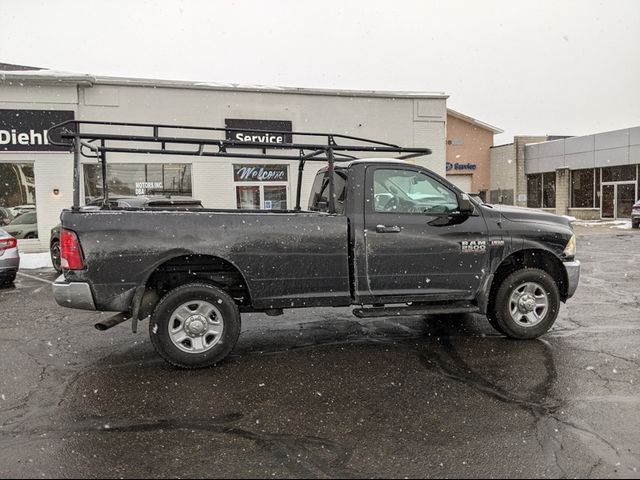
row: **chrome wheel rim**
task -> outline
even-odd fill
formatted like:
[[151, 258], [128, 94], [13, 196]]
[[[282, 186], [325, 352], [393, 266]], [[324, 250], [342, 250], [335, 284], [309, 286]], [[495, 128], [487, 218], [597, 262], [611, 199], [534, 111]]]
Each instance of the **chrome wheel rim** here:
[[180, 350], [187, 353], [203, 353], [209, 351], [221, 340], [224, 328], [223, 316], [218, 308], [210, 302], [201, 300], [195, 300], [183, 304], [174, 310], [169, 321], [168, 328], [171, 341]]
[[534, 327], [543, 321], [546, 316], [549, 309], [549, 299], [546, 291], [540, 284], [533, 282], [527, 282], [515, 288], [510, 297], [509, 304], [509, 311], [512, 318], [517, 325], [527, 328]]

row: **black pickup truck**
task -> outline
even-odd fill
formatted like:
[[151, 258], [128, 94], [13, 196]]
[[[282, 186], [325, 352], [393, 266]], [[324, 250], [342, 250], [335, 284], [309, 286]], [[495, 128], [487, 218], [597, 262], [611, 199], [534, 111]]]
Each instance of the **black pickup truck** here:
[[542, 335], [553, 325], [561, 304], [575, 294], [581, 265], [576, 259], [575, 237], [567, 219], [541, 211], [488, 205], [473, 201], [445, 179], [409, 161], [392, 159], [354, 159], [342, 162], [334, 158], [335, 140], [324, 151], [330, 163], [317, 172], [307, 210], [273, 211], [210, 210], [173, 211], [105, 206], [98, 210], [75, 207], [62, 213], [61, 255], [64, 274], [54, 284], [53, 291], [58, 304], [72, 308], [121, 312], [97, 326], [103, 330], [130, 318], [135, 324], [149, 317], [149, 333], [156, 351], [171, 364], [186, 368], [205, 367], [219, 362], [233, 350], [240, 332], [241, 312], [262, 312], [274, 316], [289, 308], [354, 306], [355, 316], [368, 317], [475, 312], [486, 315], [493, 328], [510, 338], [529, 339]]

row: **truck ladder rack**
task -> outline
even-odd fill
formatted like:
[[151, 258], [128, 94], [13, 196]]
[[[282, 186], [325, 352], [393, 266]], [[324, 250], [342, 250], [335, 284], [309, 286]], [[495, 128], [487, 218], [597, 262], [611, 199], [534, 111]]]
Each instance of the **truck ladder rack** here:
[[[180, 125], [72, 120], [53, 126], [48, 132], [50, 144], [64, 146], [74, 153], [74, 184], [73, 205], [76, 210], [80, 205], [80, 178], [81, 156], [98, 159], [101, 165], [104, 197], [103, 204], [108, 206], [107, 153], [118, 153], [190, 156], [299, 161], [298, 184], [295, 209], [300, 210], [301, 184], [305, 163], [311, 161], [328, 163], [327, 175], [329, 179], [329, 213], [335, 214], [334, 166], [336, 162], [350, 161], [358, 158], [355, 153], [380, 153], [395, 154], [397, 159], [405, 159], [432, 154], [429, 148], [408, 148], [385, 142], [341, 134], [252, 129], [243, 129], [241, 131], [266, 137], [270, 134], [286, 135], [292, 142], [279, 143], [233, 140], [233, 133], [239, 129]], [[237, 150], [252, 150], [251, 154]]]

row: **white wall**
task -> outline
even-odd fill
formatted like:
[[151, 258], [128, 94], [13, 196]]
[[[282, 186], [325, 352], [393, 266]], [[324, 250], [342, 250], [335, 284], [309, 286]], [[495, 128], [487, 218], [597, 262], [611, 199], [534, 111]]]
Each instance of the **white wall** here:
[[[122, 85], [100, 85], [79, 88], [66, 85], [13, 86], [0, 85], [0, 108], [74, 110], [77, 119], [153, 123], [179, 124], [224, 127], [226, 118], [290, 120], [294, 131], [309, 132], [330, 132], [374, 139], [409, 147], [414, 146], [432, 148], [433, 155], [412, 160], [445, 176], [446, 97], [422, 98], [324, 94], [307, 94], [177, 88]], [[34, 153], [18, 154], [22, 158], [35, 161], [36, 188], [40, 243], [33, 242], [25, 247], [48, 248], [49, 229], [58, 222], [60, 211], [72, 203], [72, 175], [73, 163], [71, 154]], [[253, 163], [249, 160], [235, 160], [206, 157], [109, 154], [109, 162], [147, 162], [192, 163], [193, 196], [202, 200], [205, 206], [213, 208], [236, 208], [232, 163]], [[302, 208], [306, 207], [313, 178], [323, 164], [308, 161], [303, 181]], [[289, 208], [294, 207], [297, 178], [297, 162], [289, 162]], [[0, 161], [9, 160], [11, 154], [0, 153]], [[53, 188], [60, 188], [61, 194], [57, 198], [52, 195]], [[257, 157], [255, 163], [265, 163]]]

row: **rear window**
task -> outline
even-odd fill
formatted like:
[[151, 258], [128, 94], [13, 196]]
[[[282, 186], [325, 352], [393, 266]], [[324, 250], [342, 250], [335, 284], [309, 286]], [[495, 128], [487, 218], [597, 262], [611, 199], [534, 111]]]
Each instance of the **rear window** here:
[[[311, 192], [309, 206], [309, 210], [314, 211], [325, 212], [329, 212], [329, 177], [327, 172], [319, 172], [316, 176]], [[336, 199], [336, 213], [340, 214], [344, 214], [345, 210], [346, 188], [346, 176], [340, 172], [335, 172], [334, 180], [334, 184]]]

